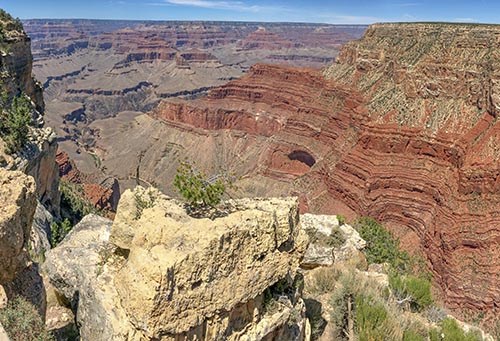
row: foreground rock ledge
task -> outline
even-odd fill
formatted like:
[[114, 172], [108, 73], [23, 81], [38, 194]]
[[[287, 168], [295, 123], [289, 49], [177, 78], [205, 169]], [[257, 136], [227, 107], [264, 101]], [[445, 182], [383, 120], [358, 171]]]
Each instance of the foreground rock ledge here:
[[271, 340], [277, 337], [289, 340], [305, 340], [307, 327], [303, 303], [299, 293], [281, 296], [273, 311], [267, 308], [263, 293], [278, 282], [288, 283], [293, 288], [292, 282], [307, 245], [307, 237], [299, 227], [298, 204], [296, 198], [276, 199], [245, 199], [232, 202], [233, 210], [225, 216], [213, 220], [191, 218], [182, 206], [155, 190], [136, 189], [124, 193], [119, 205], [117, 215], [112, 227], [109, 221], [93, 216], [88, 217], [57, 247], [49, 252], [44, 266], [51, 282], [62, 295], [72, 302], [77, 314], [82, 340], [126, 339], [131, 340], [181, 340], [188, 339], [211, 340]]
[[17, 274], [27, 266], [28, 260], [27, 248], [33, 216], [36, 205], [35, 184], [32, 178], [27, 176], [20, 172], [12, 172], [0, 168], [0, 272], [0, 284], [11, 281], [15, 278]]

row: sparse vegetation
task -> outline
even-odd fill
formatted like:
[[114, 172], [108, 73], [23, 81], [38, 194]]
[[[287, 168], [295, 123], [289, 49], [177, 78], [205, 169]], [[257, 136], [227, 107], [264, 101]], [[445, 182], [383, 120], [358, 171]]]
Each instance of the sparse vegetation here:
[[347, 268], [335, 268], [331, 270], [337, 278], [334, 289], [331, 293], [330, 308], [331, 306], [330, 323], [333, 328], [335, 340], [343, 340], [398, 341], [404, 340], [411, 341], [418, 341], [427, 339], [428, 329], [415, 320], [413, 314], [405, 313], [390, 290], [376, 280], [368, 278]]
[[6, 308], [0, 310], [0, 321], [8, 335], [12, 341], [24, 341], [28, 340], [39, 341], [48, 341], [54, 340], [51, 334], [45, 329], [45, 325], [35, 307], [22, 297], [17, 297], [9, 302]]
[[157, 199], [155, 192], [150, 190], [146, 190], [145, 192], [141, 193], [138, 192], [134, 193], [134, 198], [136, 206], [136, 213], [134, 218], [137, 220], [140, 219], [144, 210], [153, 207]]
[[388, 313], [384, 305], [373, 298], [364, 294], [356, 295], [355, 304], [355, 327], [360, 341], [370, 341], [381, 340], [379, 341], [387, 340], [389, 336], [387, 332], [388, 330]]
[[338, 276], [332, 268], [319, 268], [313, 273], [312, 280], [308, 288], [309, 291], [314, 294], [317, 295], [323, 294], [331, 292], [335, 289]]
[[8, 101], [7, 96], [4, 91], [1, 96], [0, 104], [2, 109], [0, 113], [0, 135], [6, 144], [6, 153], [11, 154], [17, 152], [25, 145], [28, 139], [29, 127], [32, 122], [32, 106], [28, 98], [23, 94], [15, 97], [9, 107], [7, 103]]
[[391, 272], [389, 276], [389, 283], [395, 295], [401, 303], [408, 302], [408, 303], [413, 311], [421, 311], [430, 306], [433, 302], [431, 294], [431, 284], [428, 279], [411, 275], [403, 275], [393, 272]]
[[407, 330], [405, 330], [403, 336], [403, 341], [424, 341], [427, 339], [419, 333], [410, 329]]
[[213, 179], [208, 179], [206, 175], [197, 169], [189, 162], [181, 162], [174, 180], [174, 185], [189, 206], [193, 208], [199, 208], [214, 207], [219, 204], [226, 190], [226, 186], [230, 184], [227, 180], [219, 176]]
[[52, 222], [51, 226], [51, 235], [50, 242], [52, 247], [54, 247], [58, 245], [71, 230], [73, 226], [72, 225], [70, 221], [67, 218], [60, 222]]
[[375, 219], [363, 217], [358, 220], [355, 225], [361, 236], [368, 243], [365, 252], [366, 256], [369, 263], [388, 263], [390, 267], [389, 285], [400, 304], [408, 303], [409, 307], [414, 311], [421, 311], [431, 305], [433, 301], [431, 291], [431, 280], [430, 276], [426, 270], [422, 260], [417, 257], [412, 257], [404, 251], [400, 250], [398, 241], [379, 223]]
[[100, 214], [100, 211], [89, 202], [84, 199], [84, 194], [82, 186], [79, 184], [73, 183], [66, 180], [61, 180], [59, 188], [61, 193], [61, 203], [62, 215], [66, 218], [68, 218], [73, 225], [80, 221], [83, 217], [89, 214]]
[[375, 219], [367, 217], [362, 217], [355, 222], [354, 226], [358, 231], [360, 235], [367, 243], [365, 250], [366, 257], [369, 264], [377, 263], [375, 264], [387, 263], [399, 271], [407, 271], [410, 261], [407, 253], [399, 249], [399, 242], [393, 238], [389, 231], [387, 230], [379, 223]]
[[333, 227], [331, 231], [330, 235], [325, 235], [318, 233], [317, 229], [313, 227], [309, 227], [305, 230], [309, 237], [309, 242], [317, 244], [321, 246], [337, 248], [343, 245], [345, 241], [345, 237], [344, 236], [338, 227]]
[[455, 320], [451, 318], [445, 318], [440, 324], [440, 328], [431, 330], [429, 334], [430, 341], [481, 341], [482, 339], [481, 335], [478, 333], [470, 331], [465, 333]]
[[12, 24], [11, 29], [22, 32], [24, 30], [22, 22], [19, 18], [15, 18], [3, 9], [0, 9], [0, 19], [2, 27], [6, 24], [4, 23], [8, 23]]
[[339, 225], [344, 225], [346, 223], [346, 219], [344, 215], [337, 215], [337, 219], [339, 223]]

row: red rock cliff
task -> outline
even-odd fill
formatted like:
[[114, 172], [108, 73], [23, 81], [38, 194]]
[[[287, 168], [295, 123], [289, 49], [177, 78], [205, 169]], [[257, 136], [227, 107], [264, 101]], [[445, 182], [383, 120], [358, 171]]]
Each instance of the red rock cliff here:
[[423, 251], [447, 305], [458, 312], [488, 312], [487, 316], [498, 317], [500, 258], [498, 247], [500, 240], [500, 169], [499, 76], [500, 28], [496, 26], [479, 26], [411, 24], [372, 25], [362, 40], [348, 44], [343, 50], [338, 62], [324, 72], [328, 80], [313, 71], [261, 65], [253, 67], [247, 76], [211, 91], [207, 98], [188, 102], [165, 102], [151, 115], [162, 120], [173, 129], [191, 131], [235, 130], [245, 132], [242, 138], [253, 144], [251, 136], [266, 137], [266, 143], [253, 143], [260, 157], [254, 161], [256, 171], [247, 177], [281, 179], [283, 186], [302, 196], [303, 206], [317, 212], [372, 216], [387, 224], [401, 240], [405, 248]]

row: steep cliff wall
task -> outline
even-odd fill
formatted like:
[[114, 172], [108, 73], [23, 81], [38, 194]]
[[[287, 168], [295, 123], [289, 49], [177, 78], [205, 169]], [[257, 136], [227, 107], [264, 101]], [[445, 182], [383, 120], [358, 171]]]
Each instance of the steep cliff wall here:
[[3, 35], [1, 45], [0, 64], [0, 68], [2, 72], [0, 78], [6, 91], [11, 98], [23, 92], [30, 97], [35, 104], [36, 108], [39, 113], [43, 113], [44, 109], [44, 103], [41, 85], [35, 81], [32, 75], [32, 59], [30, 39], [23, 30], [16, 26], [10, 18], [2, 18]]
[[52, 213], [59, 214], [59, 193], [58, 189], [59, 179], [57, 168], [55, 162], [55, 157], [57, 146], [55, 135], [50, 128], [41, 129], [44, 123], [43, 119], [44, 107], [43, 95], [41, 85], [35, 81], [32, 75], [32, 57], [29, 38], [20, 25], [6, 14], [0, 21], [2, 36], [0, 40], [0, 68], [1, 72], [0, 81], [2, 89], [6, 91], [8, 103], [15, 97], [21, 94], [28, 95], [34, 107], [32, 112], [33, 120], [26, 146], [21, 150], [11, 155], [5, 155], [2, 141], [0, 144], [0, 150], [1, 166], [11, 170], [18, 169], [35, 178], [39, 200], [50, 209]]

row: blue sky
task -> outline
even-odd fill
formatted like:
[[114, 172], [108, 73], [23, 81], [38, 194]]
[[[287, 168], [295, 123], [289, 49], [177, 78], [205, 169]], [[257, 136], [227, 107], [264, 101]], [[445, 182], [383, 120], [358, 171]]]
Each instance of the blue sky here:
[[0, 0], [0, 6], [15, 16], [23, 19], [32, 18], [80, 18], [174, 20], [228, 20], [251, 21], [285, 21], [316, 22], [346, 24], [365, 24], [384, 21], [443, 21], [500, 23], [500, 0], [494, 0], [318, 0], [278, 0], [274, 1], [254, 0], [76, 0]]

